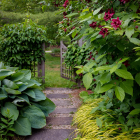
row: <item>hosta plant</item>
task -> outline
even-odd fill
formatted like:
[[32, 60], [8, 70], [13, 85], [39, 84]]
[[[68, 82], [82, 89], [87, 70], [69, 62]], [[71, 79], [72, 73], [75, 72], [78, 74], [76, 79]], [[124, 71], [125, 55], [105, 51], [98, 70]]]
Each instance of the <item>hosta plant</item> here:
[[[55, 108], [55, 104], [49, 99], [48, 99], [40, 89], [41, 84], [36, 81], [31, 79], [31, 71], [29, 70], [24, 69], [20, 70], [19, 71], [17, 67], [13, 67], [5, 66], [1, 61], [0, 66], [0, 103], [1, 115], [6, 118], [8, 117], [12, 117], [13, 121], [14, 119], [13, 129], [15, 129], [15, 133], [22, 136], [31, 135], [32, 133], [32, 128], [39, 129], [45, 126], [46, 124], [46, 118], [50, 112], [51, 113]], [[9, 115], [7, 115], [7, 110], [9, 111]]]

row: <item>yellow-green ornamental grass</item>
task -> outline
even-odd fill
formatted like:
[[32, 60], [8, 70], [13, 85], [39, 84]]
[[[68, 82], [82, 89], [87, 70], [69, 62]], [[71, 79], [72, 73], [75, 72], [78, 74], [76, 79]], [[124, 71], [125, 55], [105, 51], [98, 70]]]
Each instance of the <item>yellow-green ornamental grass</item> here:
[[[134, 129], [130, 134], [130, 131], [126, 131], [122, 132], [125, 126], [122, 125], [117, 122], [112, 124], [111, 121], [107, 120], [107, 122], [102, 124], [102, 126], [100, 129], [98, 125], [97, 127], [96, 120], [98, 118], [102, 119], [105, 117], [110, 118], [112, 117], [108, 114], [106, 112], [106, 114], [100, 111], [96, 111], [95, 113], [91, 114], [90, 113], [92, 109], [98, 106], [98, 103], [102, 101], [102, 100], [100, 97], [99, 99], [95, 99], [91, 102], [84, 104], [79, 108], [75, 115], [73, 120], [75, 125], [77, 125], [78, 129], [76, 130], [77, 134], [81, 134], [81, 138], [78, 140], [140, 140], [140, 128]], [[77, 140], [77, 138], [74, 139]], [[107, 110], [110, 111], [112, 110]], [[106, 116], [108, 115], [108, 117]]]

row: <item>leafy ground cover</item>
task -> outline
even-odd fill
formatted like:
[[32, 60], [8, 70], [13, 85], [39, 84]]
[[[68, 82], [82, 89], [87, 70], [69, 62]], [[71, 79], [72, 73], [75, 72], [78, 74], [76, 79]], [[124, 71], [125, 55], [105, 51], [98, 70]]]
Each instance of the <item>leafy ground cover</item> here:
[[69, 88], [73, 86], [74, 84], [75, 86], [75, 83], [65, 79], [60, 76], [60, 57], [54, 57], [52, 56], [48, 53], [45, 54], [46, 60], [45, 65], [46, 63], [45, 70], [45, 76], [46, 86], [49, 87], [61, 87], [66, 88], [70, 87]]

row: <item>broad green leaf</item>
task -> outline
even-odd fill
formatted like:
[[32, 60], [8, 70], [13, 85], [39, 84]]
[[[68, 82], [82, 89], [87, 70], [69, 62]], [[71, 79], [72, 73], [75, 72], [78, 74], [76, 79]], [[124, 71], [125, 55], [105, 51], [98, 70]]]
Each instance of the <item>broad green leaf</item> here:
[[120, 5], [120, 1], [118, 0], [116, 0], [114, 3], [113, 8], [115, 8]]
[[113, 32], [117, 35], [123, 35], [124, 31], [125, 30], [117, 30]]
[[27, 119], [29, 118], [25, 118], [20, 116], [17, 120], [18, 121], [15, 121], [13, 128], [15, 129], [15, 133], [18, 135], [24, 136], [31, 135], [31, 124], [29, 120]]
[[16, 95], [21, 94], [21, 92], [17, 90], [9, 89], [11, 88], [5, 88], [4, 86], [5, 91], [9, 94], [12, 94]]
[[46, 99], [46, 97], [43, 92], [38, 89], [32, 89], [35, 94], [35, 98], [31, 99], [36, 102], [41, 101]]
[[[19, 111], [18, 111], [16, 106], [13, 104], [9, 102], [6, 102], [4, 106], [2, 107], [1, 108], [1, 112], [3, 116], [8, 117], [9, 119], [11, 116], [13, 120], [17, 120], [17, 119], [19, 115]], [[14, 117], [12, 117], [12, 116], [13, 116]]]
[[125, 79], [129, 79], [133, 80], [133, 77], [131, 73], [125, 70], [121, 69], [118, 69], [114, 72], [120, 77], [121, 77]]
[[4, 70], [6, 71], [0, 71], [0, 80], [2, 80], [6, 77], [16, 72], [11, 71], [8, 71]]
[[99, 60], [105, 56], [107, 54], [102, 54], [104, 55], [100, 55], [96, 60]]
[[20, 99], [24, 100], [26, 102], [30, 105], [29, 99], [27, 95], [25, 94], [20, 95], [16, 96]]
[[36, 96], [33, 90], [31, 89], [26, 89], [28, 90], [24, 91], [24, 93], [33, 98], [36, 98]]
[[135, 80], [139, 85], [140, 87], [140, 73], [138, 73], [137, 75], [136, 73]]
[[27, 86], [23, 84], [24, 85], [20, 86], [18, 90], [21, 92], [27, 89]]
[[71, 17], [79, 14], [77, 13], [72, 13], [65, 16], [67, 17]]
[[23, 107], [25, 104], [25, 100], [21, 99], [15, 99], [15, 101], [14, 99], [12, 103], [17, 106], [19, 107]]
[[40, 86], [42, 84], [38, 82], [35, 80], [31, 79], [30, 81], [34, 82], [37, 86]]
[[79, 96], [84, 99], [85, 98], [89, 97], [88, 96], [88, 92], [84, 91], [83, 91], [81, 92], [80, 92]]
[[97, 126], [100, 128], [102, 127], [102, 123], [101, 119], [97, 118], [96, 121]]
[[111, 84], [107, 84], [105, 85], [99, 89], [100, 90], [96, 92], [100, 93], [103, 93], [107, 91], [113, 87], [115, 85]]
[[29, 70], [23, 69], [18, 72], [20, 72], [24, 74], [24, 75], [23, 79], [20, 80], [23, 81], [23, 82], [27, 80], [30, 80], [31, 78], [31, 71]]
[[91, 114], [95, 113], [99, 108], [100, 107], [96, 107], [92, 109], [90, 113]]
[[131, 38], [129, 39], [130, 41], [131, 42], [135, 44], [140, 46], [140, 40], [136, 38]]
[[6, 94], [5, 94], [0, 94], [0, 100], [2, 100], [8, 97], [7, 96]]
[[87, 90], [89, 88], [92, 82], [93, 78], [92, 74], [90, 73], [86, 73], [83, 77], [83, 83]]
[[11, 74], [10, 80], [13, 81], [18, 81], [22, 79], [23, 79], [24, 75], [23, 73], [19, 72], [17, 73], [16, 73], [12, 75]]
[[4, 69], [4, 63], [2, 62], [0, 62], [0, 69]]
[[80, 74], [84, 72], [84, 69], [80, 69], [76, 71], [76, 74]]
[[38, 102], [39, 103], [31, 103], [34, 105], [42, 110], [42, 112], [45, 114], [46, 118], [49, 114], [50, 113], [54, 111], [56, 106], [55, 105], [50, 99], [46, 98], [46, 100]]
[[118, 64], [122, 63], [129, 59], [128, 57], [126, 58], [124, 58], [118, 62]]
[[128, 38], [130, 38], [134, 33], [134, 27], [127, 27], [125, 33]]
[[19, 88], [13, 81], [6, 79], [5, 79], [2, 81], [4, 85], [5, 85], [9, 88], [14, 89], [18, 89]]
[[94, 11], [93, 14], [94, 15], [98, 14], [103, 7], [103, 6], [99, 8]]
[[132, 115], [136, 115], [140, 113], [140, 109], [135, 109], [133, 110], [128, 114]]
[[127, 93], [133, 96], [133, 88], [125, 81], [123, 82], [121, 82], [120, 87]]
[[111, 78], [111, 74], [106, 72], [107, 73], [105, 73], [101, 76], [100, 81], [102, 85], [109, 82]]
[[121, 101], [123, 101], [125, 97], [125, 95], [124, 91], [121, 87], [117, 86], [116, 86], [115, 90], [115, 94], [117, 98]]
[[118, 65], [113, 66], [110, 70], [111, 75], [114, 71], [115, 72], [118, 68]]
[[111, 68], [108, 66], [100, 66], [102, 67], [98, 67], [94, 70], [96, 71], [107, 70]]
[[33, 128], [40, 129], [38, 128], [43, 128], [46, 124], [46, 118], [44, 114], [41, 110], [42, 109], [40, 109], [37, 107], [33, 105], [29, 106], [28, 106], [22, 109], [21, 111], [21, 115], [24, 117], [28, 118], [31, 123], [31, 127]]

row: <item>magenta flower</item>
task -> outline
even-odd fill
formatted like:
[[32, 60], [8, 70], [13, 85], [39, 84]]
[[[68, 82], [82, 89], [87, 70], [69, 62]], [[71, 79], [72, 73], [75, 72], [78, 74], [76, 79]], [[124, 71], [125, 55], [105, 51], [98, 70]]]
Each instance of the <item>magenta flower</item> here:
[[66, 0], [63, 5], [64, 8], [66, 8], [69, 3], [69, 0]]
[[124, 4], [130, 1], [128, 0], [119, 0], [120, 2]]
[[97, 27], [97, 23], [96, 25], [97, 22], [93, 22], [90, 24], [88, 25], [93, 28]]
[[104, 20], [106, 21], [111, 20], [111, 19], [115, 13], [113, 10], [113, 8], [110, 9], [109, 8], [107, 14], [105, 11]]
[[117, 28], [121, 29], [120, 26], [122, 21], [119, 20], [119, 17], [116, 18], [118, 19], [112, 19], [112, 23], [111, 24], [114, 29], [115, 27], [115, 31]]
[[103, 38], [109, 34], [108, 29], [106, 28], [101, 28], [100, 32], [98, 33], [100, 34], [104, 37]]

